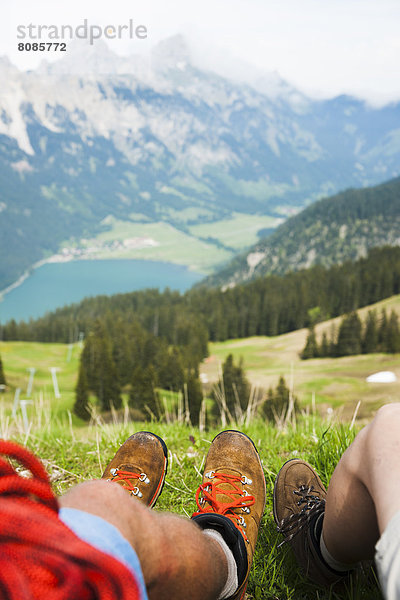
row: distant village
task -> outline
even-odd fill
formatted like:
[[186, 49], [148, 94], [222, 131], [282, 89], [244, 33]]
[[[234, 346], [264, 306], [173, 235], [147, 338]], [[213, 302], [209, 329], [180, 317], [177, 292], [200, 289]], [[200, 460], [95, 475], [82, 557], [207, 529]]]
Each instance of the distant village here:
[[104, 242], [99, 242], [93, 243], [91, 240], [81, 239], [81, 246], [75, 247], [63, 247], [60, 252], [49, 258], [46, 262], [67, 262], [72, 260], [96, 258], [100, 253], [103, 257], [105, 253], [111, 254], [128, 252], [131, 250], [136, 250], [146, 248], [159, 246], [160, 243], [149, 237], [137, 237], [121, 240], [115, 240]]

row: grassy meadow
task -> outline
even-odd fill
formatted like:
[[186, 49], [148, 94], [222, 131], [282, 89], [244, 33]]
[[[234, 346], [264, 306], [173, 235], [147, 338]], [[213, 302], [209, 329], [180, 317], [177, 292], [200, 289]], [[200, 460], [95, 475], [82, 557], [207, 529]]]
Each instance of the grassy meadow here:
[[[360, 419], [367, 419], [383, 404], [400, 400], [399, 383], [367, 383], [366, 378], [377, 371], [393, 371], [400, 381], [400, 364], [398, 355], [382, 354], [372, 354], [333, 358], [321, 358], [301, 360], [299, 354], [305, 346], [308, 330], [303, 329], [274, 337], [257, 336], [249, 338], [209, 344], [209, 356], [204, 362], [201, 370], [210, 382], [217, 382], [222, 364], [228, 354], [232, 353], [236, 360], [243, 358], [245, 370], [251, 383], [264, 389], [276, 386], [280, 375], [284, 376], [288, 385], [292, 380], [294, 393], [304, 408], [312, 404], [314, 396], [317, 409], [321, 416], [326, 416], [333, 408], [343, 420], [350, 420], [359, 401], [361, 401], [357, 414]], [[400, 296], [395, 296], [359, 310], [360, 318], [364, 320], [369, 310], [376, 308], [378, 315], [384, 307], [389, 314], [394, 309], [400, 317]], [[325, 330], [329, 335], [332, 325], [338, 326], [341, 317], [320, 323], [315, 327], [318, 341]]]
[[[277, 533], [272, 514], [272, 493], [275, 476], [283, 462], [293, 457], [303, 457], [317, 468], [326, 485], [339, 458], [365, 420], [369, 419], [379, 406], [398, 397], [397, 384], [368, 384], [365, 380], [368, 375], [379, 370], [393, 370], [399, 378], [398, 356], [382, 354], [300, 361], [299, 354], [304, 345], [307, 331], [302, 330], [271, 338], [261, 337], [210, 344], [210, 356], [202, 363], [201, 371], [210, 383], [216, 380], [227, 353], [242, 357], [250, 382], [265, 389], [276, 385], [281, 374], [291, 384], [303, 410], [296, 419], [276, 426], [258, 419], [239, 427], [254, 440], [262, 459], [267, 485], [267, 503], [248, 589], [248, 600], [337, 599], [380, 599], [381, 595], [372, 572], [366, 577], [354, 577], [347, 588], [339, 593], [321, 590], [305, 580], [297, 570], [289, 546], [277, 547], [281, 540]], [[217, 430], [204, 431], [176, 422], [170, 424], [129, 422], [126, 413], [122, 419], [112, 415], [85, 425], [71, 414], [78, 369], [80, 349], [79, 345], [1, 342], [0, 351], [8, 384], [7, 392], [0, 394], [0, 437], [15, 439], [25, 444], [40, 456], [49, 472], [56, 492], [60, 494], [73, 485], [89, 478], [97, 478], [122, 442], [136, 431], [150, 429], [165, 439], [169, 450], [169, 469], [165, 487], [156, 510], [167, 510], [189, 516], [196, 509], [194, 495], [201, 478], [206, 453]], [[21, 399], [26, 399], [29, 367], [36, 367], [31, 405], [27, 406], [27, 424], [20, 409], [12, 415], [15, 388], [21, 388]], [[400, 297], [394, 297], [377, 304], [379, 311], [383, 306], [400, 312]], [[54, 398], [50, 367], [56, 367], [61, 399]], [[317, 326], [318, 338], [324, 328], [330, 329], [331, 321]], [[352, 422], [359, 399], [357, 420]]]
[[[323, 417], [329, 415], [332, 408], [343, 421], [350, 420], [359, 401], [361, 401], [357, 414], [358, 418], [368, 419], [383, 403], [397, 401], [399, 397], [397, 382], [388, 384], [367, 383], [366, 378], [374, 372], [390, 370], [400, 379], [400, 365], [398, 355], [384, 354], [372, 354], [335, 358], [300, 359], [299, 355], [305, 344], [308, 330], [303, 329], [274, 337], [259, 336], [209, 344], [209, 356], [201, 365], [202, 379], [208, 381], [208, 390], [218, 380], [223, 362], [228, 354], [232, 353], [236, 360], [243, 358], [245, 369], [251, 384], [264, 390], [277, 385], [280, 375], [284, 376], [288, 385], [292, 385], [294, 393], [305, 410], [311, 406], [314, 398], [318, 413]], [[36, 367], [32, 398], [36, 403], [40, 400], [49, 402], [53, 414], [58, 415], [72, 409], [78, 372], [80, 351], [79, 344], [74, 344], [72, 348], [67, 345], [19, 342], [0, 342], [0, 353], [2, 357], [8, 383], [8, 390], [1, 396], [3, 408], [12, 408], [15, 389], [21, 387], [21, 398], [25, 400], [30, 367]], [[400, 296], [394, 296], [375, 305], [361, 309], [359, 313], [364, 320], [368, 310], [375, 307], [378, 312], [385, 308], [389, 313], [393, 308], [400, 316]], [[317, 338], [321, 336], [323, 331], [329, 332], [333, 324], [339, 325], [340, 317], [319, 324], [316, 328]], [[56, 366], [61, 398], [55, 400], [50, 370]], [[74, 424], [79, 422], [72, 417]]]
[[[181, 229], [174, 226], [167, 222], [143, 223], [143, 216], [137, 215], [139, 222], [135, 222], [135, 215], [132, 215], [132, 221], [123, 221], [108, 216], [106, 225], [108, 229], [99, 233], [94, 238], [81, 240], [78, 245], [83, 248], [97, 247], [96, 251], [90, 254], [91, 258], [103, 259], [116, 258], [123, 258], [165, 261], [187, 266], [194, 270], [207, 274], [211, 273], [217, 266], [234, 257], [236, 251], [244, 250], [258, 241], [257, 233], [260, 229], [276, 227], [283, 219], [264, 215], [250, 215], [238, 213], [233, 213], [232, 217], [228, 219], [186, 226]], [[112, 246], [113, 242], [121, 242], [130, 238], [144, 238], [150, 238], [156, 242], [155, 246], [136, 248], [116, 248]], [[61, 246], [75, 246], [76, 242], [66, 241]], [[195, 215], [188, 209], [186, 216], [189, 220]], [[186, 215], [179, 213], [181, 219]]]
[[[165, 486], [155, 510], [169, 511], [189, 517], [196, 510], [195, 493], [200, 482], [206, 453], [218, 429], [200, 433], [198, 429], [177, 423], [168, 425], [161, 423], [106, 423], [99, 422], [83, 427], [74, 427], [67, 415], [52, 416], [50, 406], [39, 403], [31, 417], [32, 421], [28, 431], [24, 431], [23, 424], [18, 415], [15, 420], [1, 416], [2, 436], [11, 437], [25, 444], [41, 458], [50, 475], [55, 492], [61, 494], [71, 486], [88, 479], [100, 477], [104, 468], [122, 442], [136, 431], [150, 429], [163, 438], [168, 446], [169, 467]], [[344, 450], [354, 437], [357, 428], [322, 419], [316, 414], [311, 413], [279, 428], [258, 419], [240, 429], [252, 438], [258, 448], [263, 465], [267, 486], [267, 500], [247, 592], [247, 600], [294, 600], [316, 598], [323, 600], [337, 599], [378, 600], [382, 598], [373, 572], [369, 571], [364, 577], [356, 576], [350, 580], [348, 586], [338, 594], [331, 590], [323, 590], [306, 581], [297, 568], [289, 546], [277, 547], [282, 540], [276, 531], [272, 509], [272, 494], [275, 477], [282, 464], [290, 458], [303, 457], [317, 468], [323, 481], [327, 485], [335, 465]]]

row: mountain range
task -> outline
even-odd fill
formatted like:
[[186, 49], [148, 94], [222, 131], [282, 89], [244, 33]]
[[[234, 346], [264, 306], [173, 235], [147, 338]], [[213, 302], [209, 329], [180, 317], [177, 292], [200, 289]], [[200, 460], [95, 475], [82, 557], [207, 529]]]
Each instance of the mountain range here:
[[204, 284], [228, 287], [271, 274], [283, 275], [287, 272], [310, 268], [315, 265], [330, 266], [364, 258], [371, 248], [385, 246], [400, 246], [400, 177], [380, 185], [363, 189], [350, 189], [331, 197], [322, 199], [314, 203], [296, 215], [289, 218], [270, 235], [265, 237], [247, 251], [237, 257], [219, 271], [202, 282]]
[[[276, 75], [267, 76], [254, 87], [229, 80], [194, 65], [184, 38], [177, 36], [158, 44], [150, 57], [134, 56], [121, 58], [100, 42], [93, 48], [71, 45], [65, 58], [50, 64], [44, 62], [35, 71], [21, 72], [4, 57], [0, 61], [0, 290], [12, 283], [36, 262], [57, 252], [61, 245], [99, 234], [109, 228], [110, 218], [129, 223], [166, 223], [177, 230], [195, 236], [189, 227], [200, 224], [211, 225], [229, 219], [233, 213], [286, 217], [319, 198], [346, 188], [372, 185], [400, 174], [400, 103], [374, 108], [355, 98], [343, 96], [323, 101], [310, 100]], [[207, 243], [219, 245], [221, 241], [211, 236]]]

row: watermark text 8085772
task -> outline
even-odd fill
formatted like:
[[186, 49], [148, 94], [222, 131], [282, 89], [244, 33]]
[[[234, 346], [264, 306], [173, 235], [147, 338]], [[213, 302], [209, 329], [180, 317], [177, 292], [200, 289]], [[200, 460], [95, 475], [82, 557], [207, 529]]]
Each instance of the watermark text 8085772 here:
[[42, 42], [38, 43], [34, 42], [35, 43], [27, 42], [19, 42], [17, 48], [18, 46], [18, 51], [31, 51], [36, 52], [64, 51], [64, 53], [67, 49], [67, 44], [63, 42], [64, 43], [54, 42]]

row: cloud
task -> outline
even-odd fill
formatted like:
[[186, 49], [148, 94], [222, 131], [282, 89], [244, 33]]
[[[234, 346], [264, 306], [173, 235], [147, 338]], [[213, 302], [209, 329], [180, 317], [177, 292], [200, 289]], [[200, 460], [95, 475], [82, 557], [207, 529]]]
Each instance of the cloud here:
[[149, 51], [154, 44], [171, 35], [182, 33], [188, 38], [198, 61], [222, 74], [242, 79], [247, 70], [253, 78], [254, 72], [277, 71], [281, 76], [306, 93], [315, 96], [329, 96], [345, 93], [362, 96], [375, 103], [400, 99], [400, 47], [398, 39], [398, 24], [400, 20], [400, 3], [396, 0], [334, 0], [327, 2], [315, 0], [204, 0], [200, 3], [187, 0], [148, 0], [144, 3], [127, 0], [105, 5], [94, 0], [71, 0], [67, 3], [55, 3], [49, 0], [39, 0], [34, 3], [27, 0], [10, 3], [0, 25], [0, 54], [8, 54], [13, 62], [23, 68], [32, 68], [39, 63], [41, 57], [32, 53], [17, 53], [15, 29], [18, 23], [69, 23], [77, 25], [85, 19], [101, 25], [124, 23], [130, 18], [148, 27], [149, 36], [145, 43], [120, 40], [109, 43], [113, 50], [120, 54]]

